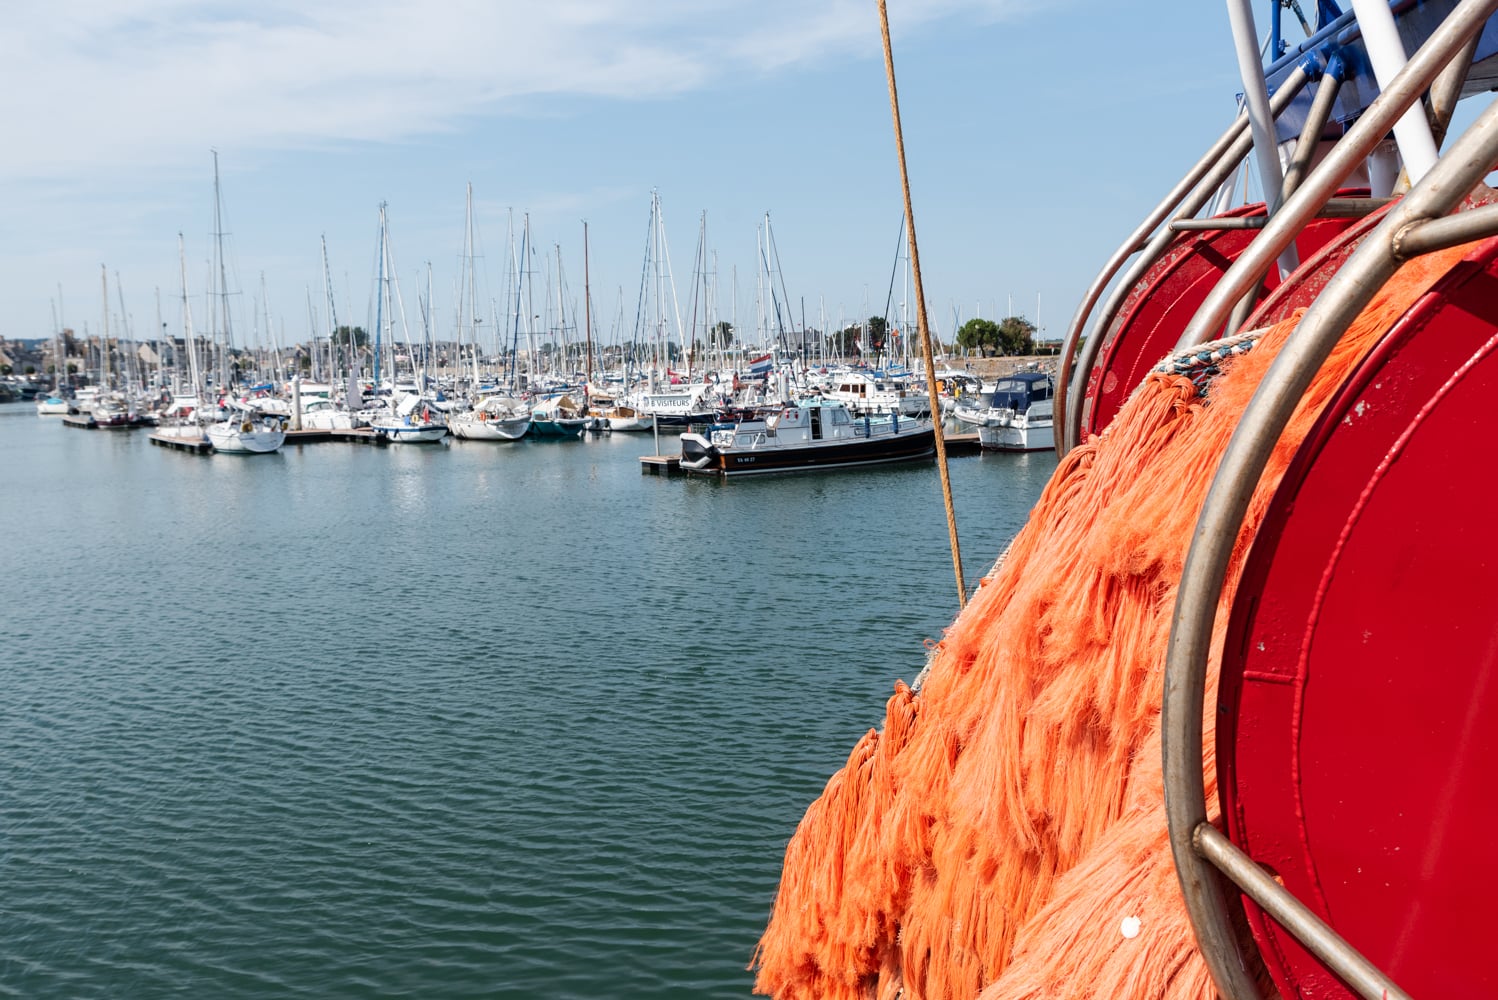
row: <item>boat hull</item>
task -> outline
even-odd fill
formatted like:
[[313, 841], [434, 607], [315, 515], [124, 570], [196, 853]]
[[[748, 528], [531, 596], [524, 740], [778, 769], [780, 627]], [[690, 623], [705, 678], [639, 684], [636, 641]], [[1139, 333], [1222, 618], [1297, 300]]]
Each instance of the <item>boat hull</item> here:
[[533, 417], [530, 426], [530, 433], [533, 437], [552, 439], [572, 439], [581, 437], [586, 429], [588, 422], [587, 418], [541, 419]]
[[468, 440], [512, 441], [522, 439], [527, 433], [531, 425], [530, 417], [478, 420], [470, 419], [454, 419], [448, 427], [455, 438]]
[[1029, 451], [1050, 450], [1054, 448], [1053, 423], [1049, 420], [1041, 424], [1016, 425], [1012, 424], [980, 424], [977, 428], [980, 447], [985, 450], [1004, 451]]
[[227, 454], [264, 454], [278, 451], [285, 442], [285, 431], [257, 429], [245, 431], [236, 425], [232, 426], [214, 425], [207, 428], [207, 436], [216, 452]]
[[633, 432], [639, 432], [650, 431], [654, 425], [651, 417], [647, 415], [621, 416], [608, 415], [604, 418], [608, 429], [612, 431]]
[[448, 427], [442, 424], [424, 425], [384, 425], [375, 423], [371, 425], [377, 437], [392, 443], [405, 443], [416, 444], [440, 442], [448, 433]]
[[907, 434], [860, 440], [818, 442], [786, 447], [738, 448], [718, 449], [699, 434], [682, 434], [681, 470], [693, 474], [732, 477], [760, 474], [842, 468], [929, 459], [935, 455], [934, 429], [928, 427]]

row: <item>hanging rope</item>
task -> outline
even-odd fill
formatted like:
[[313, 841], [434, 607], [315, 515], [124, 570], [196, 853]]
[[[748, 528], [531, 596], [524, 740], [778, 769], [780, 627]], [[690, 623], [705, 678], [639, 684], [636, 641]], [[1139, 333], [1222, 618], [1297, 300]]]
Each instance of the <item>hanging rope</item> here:
[[899, 108], [887, 11], [885, 0], [877, 0], [890, 96], [895, 140], [900, 170], [909, 245], [909, 252], [915, 288], [918, 325], [934, 428], [934, 436], [948, 526], [951, 551], [958, 593], [959, 608], [966, 607], [966, 591], [961, 561], [959, 541], [942, 424], [940, 403], [937, 392], [933, 352], [928, 327]]

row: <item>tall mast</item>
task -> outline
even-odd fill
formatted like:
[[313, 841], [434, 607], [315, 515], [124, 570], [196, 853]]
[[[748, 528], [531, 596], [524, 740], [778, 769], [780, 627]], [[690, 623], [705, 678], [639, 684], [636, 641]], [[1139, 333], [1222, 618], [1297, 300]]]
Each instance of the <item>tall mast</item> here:
[[591, 305], [589, 259], [588, 224], [585, 219], [583, 222], [584, 240], [585, 288], [584, 296], [585, 312], [585, 389], [590, 382], [593, 374], [593, 361], [591, 335]]
[[[556, 288], [558, 303], [558, 342], [557, 346], [562, 366], [566, 367], [567, 359], [567, 340], [565, 332], [565, 325], [566, 321], [562, 282], [562, 264], [560, 246], [559, 242], [555, 247], [557, 270]], [[559, 370], [558, 374], [566, 376], [566, 373]]]
[[221, 320], [222, 343], [220, 347], [216, 333], [214, 339], [218, 356], [219, 388], [221, 392], [227, 391], [229, 358], [232, 342], [228, 296], [226, 265], [223, 252], [223, 235], [221, 216], [221, 194], [217, 151], [213, 148], [212, 153], [214, 164], [214, 224], [216, 271], [220, 299], [219, 316]]
[[179, 231], [179, 262], [181, 274], [183, 320], [184, 330], [184, 347], [188, 355], [190, 377], [195, 401], [194, 412], [195, 420], [200, 414], [203, 391], [199, 361], [194, 338], [190, 301], [188, 296], [185, 257], [185, 246], [183, 236]]
[[109, 306], [107, 290], [107, 267], [101, 263], [102, 312], [103, 333], [101, 341], [100, 385], [102, 390], [108, 391], [111, 374], [109, 360]]
[[476, 277], [474, 235], [472, 211], [472, 186], [470, 181], [467, 185], [466, 206], [466, 225], [465, 238], [466, 248], [465, 261], [467, 268], [469, 311], [473, 337], [473, 393], [477, 393], [481, 381], [480, 372], [479, 320], [476, 302]]
[[[337, 378], [336, 348], [334, 343], [337, 332], [336, 309], [334, 295], [331, 283], [325, 235], [320, 237], [322, 259], [324, 274], [324, 289], [328, 307], [329, 367], [329, 373], [330, 381]], [[353, 349], [352, 334], [350, 334], [350, 356]]]
[[374, 363], [374, 378], [375, 392], [378, 393], [380, 386], [381, 360], [382, 346], [381, 342], [383, 323], [383, 308], [385, 293], [385, 216], [386, 202], [381, 202], [379, 208], [379, 228], [376, 305], [377, 310], [375, 328]]

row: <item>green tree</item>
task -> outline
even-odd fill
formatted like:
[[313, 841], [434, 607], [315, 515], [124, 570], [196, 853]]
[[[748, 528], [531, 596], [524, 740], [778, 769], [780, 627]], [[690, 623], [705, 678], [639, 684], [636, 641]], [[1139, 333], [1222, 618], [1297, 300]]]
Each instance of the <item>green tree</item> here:
[[827, 339], [827, 345], [830, 353], [844, 357], [856, 356], [860, 353], [860, 340], [862, 333], [862, 328], [855, 324], [830, 335]]
[[353, 347], [364, 347], [368, 342], [368, 336], [362, 327], [351, 327], [344, 325], [337, 328], [333, 334], [333, 341], [341, 346], [348, 346], [352, 338]]
[[1034, 353], [1034, 342], [1035, 326], [1023, 317], [1012, 316], [1003, 320], [998, 326], [998, 346], [1006, 355], [1029, 355]]
[[712, 336], [716, 344], [722, 347], [728, 347], [734, 342], [734, 331], [732, 323], [725, 321], [719, 321], [712, 329]]
[[881, 316], [871, 316], [867, 323], [867, 339], [865, 344], [866, 348], [876, 353], [883, 351], [887, 342], [888, 326], [886, 319]]
[[967, 350], [978, 350], [981, 356], [986, 357], [990, 349], [998, 349], [1000, 342], [1000, 326], [992, 321], [980, 318], [975, 318], [964, 323], [957, 333], [957, 344]]

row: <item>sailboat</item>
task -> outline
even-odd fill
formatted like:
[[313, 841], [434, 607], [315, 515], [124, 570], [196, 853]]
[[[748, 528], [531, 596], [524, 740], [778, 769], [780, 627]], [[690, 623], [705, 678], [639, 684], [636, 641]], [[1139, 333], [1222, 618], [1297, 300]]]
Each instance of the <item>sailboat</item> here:
[[[206, 427], [206, 435], [217, 453], [244, 455], [274, 453], [285, 443], [286, 421], [282, 414], [265, 412], [227, 393], [218, 405], [219, 419]], [[219, 266], [214, 269], [218, 279], [223, 312], [224, 342], [220, 359], [221, 370], [231, 342], [228, 305], [228, 294], [222, 243], [223, 238], [218, 161], [216, 149], [213, 153], [214, 163], [215, 226], [215, 248]], [[227, 382], [221, 378], [221, 386]]]
[[543, 438], [576, 438], [582, 436], [590, 420], [586, 405], [569, 392], [544, 397], [533, 406], [531, 413], [531, 435]]
[[527, 404], [507, 393], [497, 392], [481, 396], [478, 403], [470, 410], [455, 414], [449, 419], [449, 429], [456, 438], [472, 440], [516, 440], [525, 437], [532, 424], [531, 409]]
[[[435, 443], [447, 436], [448, 428], [445, 416], [424, 394], [419, 384], [416, 390], [397, 400], [395, 373], [392, 369], [391, 378], [392, 394], [389, 407], [370, 419], [369, 424], [379, 439], [393, 443]], [[386, 207], [383, 202], [380, 207], [380, 237], [376, 329], [378, 338], [382, 324], [390, 323], [391, 268]], [[380, 349], [377, 341], [375, 358], [377, 390], [379, 386]]]
[[61, 340], [57, 306], [53, 303], [53, 323], [55, 332], [52, 339], [53, 383], [51, 392], [36, 402], [38, 416], [57, 415], [66, 415], [69, 411], [69, 405], [63, 394], [61, 384], [63, 376], [64, 366], [61, 349]]
[[261, 411], [239, 400], [229, 399], [225, 403], [231, 414], [226, 418], [208, 426], [206, 433], [216, 452], [228, 454], [259, 454], [275, 452], [283, 446], [286, 436], [286, 424], [284, 416]]
[[[466, 203], [465, 251], [464, 256], [467, 319], [472, 328], [473, 354], [473, 389], [477, 402], [471, 409], [453, 414], [448, 421], [449, 430], [457, 438], [469, 440], [511, 441], [523, 438], [531, 427], [530, 406], [507, 391], [484, 392], [480, 389], [478, 324], [473, 223], [472, 214], [472, 187], [470, 183]], [[460, 311], [466, 307], [460, 295]], [[459, 329], [465, 324], [460, 314]]]

